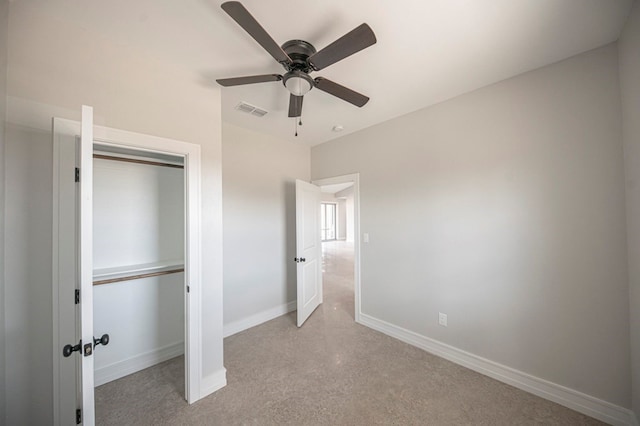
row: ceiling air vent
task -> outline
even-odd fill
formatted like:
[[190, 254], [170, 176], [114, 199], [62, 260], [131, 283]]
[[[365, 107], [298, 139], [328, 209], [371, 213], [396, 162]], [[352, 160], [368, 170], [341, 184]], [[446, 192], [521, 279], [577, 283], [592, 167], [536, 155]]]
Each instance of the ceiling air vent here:
[[258, 117], [262, 117], [267, 114], [267, 111], [242, 101], [237, 105], [236, 105], [235, 109], [244, 112]]

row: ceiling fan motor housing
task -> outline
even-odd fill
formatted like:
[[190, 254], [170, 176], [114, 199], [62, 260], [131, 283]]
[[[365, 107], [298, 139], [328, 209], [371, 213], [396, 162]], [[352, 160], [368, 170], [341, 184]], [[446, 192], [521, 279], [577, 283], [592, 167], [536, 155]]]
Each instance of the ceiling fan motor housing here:
[[308, 62], [308, 57], [317, 52], [314, 46], [307, 42], [302, 40], [291, 40], [284, 43], [281, 47], [292, 60], [290, 63], [283, 63], [283, 65], [288, 71], [283, 77], [283, 84], [294, 96], [302, 96], [311, 90], [314, 86], [314, 80], [308, 74], [312, 69]]
[[281, 47], [287, 55], [291, 58], [292, 62], [283, 64], [288, 71], [297, 70], [307, 73], [314, 70], [308, 63], [308, 58], [317, 52], [313, 45], [303, 40], [291, 40], [284, 43]]

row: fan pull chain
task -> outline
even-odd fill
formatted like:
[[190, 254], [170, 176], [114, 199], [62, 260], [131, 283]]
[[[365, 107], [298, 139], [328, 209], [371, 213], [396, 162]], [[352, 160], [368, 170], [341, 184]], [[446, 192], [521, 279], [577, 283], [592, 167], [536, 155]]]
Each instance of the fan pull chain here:
[[298, 134], [298, 126], [302, 126], [302, 124], [303, 124], [301, 119], [301, 115], [296, 118], [294, 118], [295, 122], [295, 135], [297, 138]]

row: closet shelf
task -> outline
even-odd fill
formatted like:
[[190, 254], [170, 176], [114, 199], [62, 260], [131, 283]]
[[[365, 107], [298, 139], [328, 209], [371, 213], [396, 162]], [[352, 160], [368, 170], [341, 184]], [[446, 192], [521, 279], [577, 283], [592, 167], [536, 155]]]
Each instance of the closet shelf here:
[[98, 285], [150, 277], [182, 272], [184, 271], [184, 262], [180, 260], [165, 261], [143, 264], [130, 265], [119, 267], [96, 269], [93, 273], [93, 285]]

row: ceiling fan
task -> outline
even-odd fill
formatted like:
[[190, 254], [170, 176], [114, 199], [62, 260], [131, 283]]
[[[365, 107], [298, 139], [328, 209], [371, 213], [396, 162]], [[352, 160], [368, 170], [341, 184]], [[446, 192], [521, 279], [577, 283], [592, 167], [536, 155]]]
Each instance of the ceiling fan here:
[[286, 71], [283, 75], [277, 74], [269, 74], [220, 79], [215, 80], [223, 87], [269, 82], [281, 81], [290, 93], [288, 117], [301, 117], [303, 96], [314, 87], [359, 107], [364, 106], [370, 98], [348, 88], [322, 77], [312, 78], [308, 73], [321, 70], [351, 55], [376, 43], [376, 38], [370, 27], [365, 22], [318, 52], [311, 43], [301, 40], [290, 40], [279, 46], [239, 1], [230, 1], [222, 4], [221, 8], [229, 15], [279, 63], [283, 66]]

